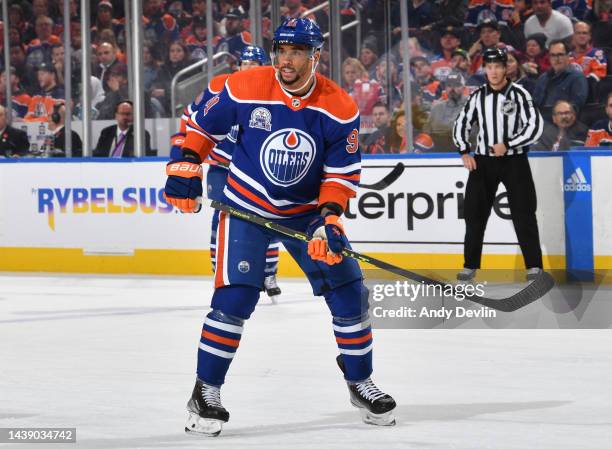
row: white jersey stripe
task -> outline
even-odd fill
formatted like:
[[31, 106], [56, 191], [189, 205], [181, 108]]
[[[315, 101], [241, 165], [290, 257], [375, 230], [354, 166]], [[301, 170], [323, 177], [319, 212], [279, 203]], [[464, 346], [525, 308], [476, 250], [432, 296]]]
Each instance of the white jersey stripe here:
[[[293, 206], [291, 207], [305, 205], [299, 203], [295, 203], [291, 201], [283, 200], [279, 200], [271, 198], [267, 192], [264, 186], [263, 186], [245, 173], [239, 169], [232, 163], [230, 166], [230, 173], [239, 179], [243, 180], [245, 182], [260, 193], [265, 196], [266, 200], [273, 205], [278, 207]], [[309, 205], [314, 205], [318, 204], [318, 200], [314, 200], [306, 204]]]
[[367, 354], [367, 353], [371, 351], [373, 347], [373, 344], [371, 344], [365, 348], [361, 349], [345, 349], [339, 348], [339, 350], [341, 354], [358, 356]]
[[357, 185], [354, 184], [349, 181], [344, 180], [339, 178], [328, 178], [324, 180], [323, 179], [323, 183], [332, 182], [334, 182], [342, 185], [356, 192], [358, 188]]
[[361, 162], [359, 162], [343, 167], [333, 167], [325, 165], [324, 164], [323, 170], [325, 173], [334, 174], [345, 174], [351, 172], [356, 171], [361, 169]]
[[223, 358], [229, 359], [233, 359], [233, 358], [235, 354], [230, 352], [224, 351], [210, 346], [203, 343], [199, 343], [199, 349], [205, 351]]
[[206, 318], [204, 324], [214, 328], [233, 333], [241, 335], [243, 331], [243, 327], [241, 326], [233, 325]]
[[333, 326], [333, 330], [337, 332], [346, 333], [351, 333], [366, 329], [366, 328], [370, 327], [371, 323], [369, 319], [365, 321], [354, 325], [348, 326], [339, 326], [335, 324]]

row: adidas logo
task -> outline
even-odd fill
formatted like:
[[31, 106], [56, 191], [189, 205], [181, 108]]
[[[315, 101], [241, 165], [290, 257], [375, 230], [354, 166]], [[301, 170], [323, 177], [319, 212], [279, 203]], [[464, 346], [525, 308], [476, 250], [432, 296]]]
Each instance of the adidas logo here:
[[564, 191], [575, 192], [579, 191], [590, 192], [591, 190], [591, 184], [587, 180], [583, 172], [579, 166], [571, 175], [566, 181], [564, 185]]

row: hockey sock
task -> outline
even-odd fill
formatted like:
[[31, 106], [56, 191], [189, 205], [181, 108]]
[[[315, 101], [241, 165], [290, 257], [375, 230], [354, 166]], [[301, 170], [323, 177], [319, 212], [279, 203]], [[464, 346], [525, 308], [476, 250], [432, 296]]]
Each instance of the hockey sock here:
[[345, 379], [350, 382], [354, 383], [362, 381], [370, 377], [372, 370], [372, 354], [373, 342], [370, 322], [368, 317], [359, 316], [354, 318], [347, 318], [333, 317], [333, 327], [336, 340], [339, 350], [344, 362], [345, 370]]
[[198, 361], [197, 372], [198, 378], [209, 385], [218, 386], [222, 385], [225, 381], [225, 377], [239, 344], [243, 328], [244, 320], [237, 317], [225, 314], [218, 310], [212, 310], [207, 316], [204, 322], [198, 352]]

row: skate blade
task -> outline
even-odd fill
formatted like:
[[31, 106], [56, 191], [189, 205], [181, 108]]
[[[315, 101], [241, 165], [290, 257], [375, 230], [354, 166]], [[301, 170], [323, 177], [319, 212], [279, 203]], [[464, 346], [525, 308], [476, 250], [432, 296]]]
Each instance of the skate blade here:
[[188, 412], [188, 418], [185, 427], [185, 432], [189, 434], [200, 435], [211, 437], [219, 436], [222, 430], [223, 422], [221, 420], [202, 418], [197, 413]]
[[351, 399], [351, 404], [355, 407], [359, 409], [361, 415], [364, 423], [373, 425], [382, 426], [394, 426], [396, 423], [392, 410], [382, 414], [375, 414], [369, 411], [352, 400]]
[[365, 409], [360, 409], [361, 416], [364, 423], [372, 425], [383, 426], [394, 426], [396, 423], [395, 417], [391, 411], [381, 414], [375, 414]]

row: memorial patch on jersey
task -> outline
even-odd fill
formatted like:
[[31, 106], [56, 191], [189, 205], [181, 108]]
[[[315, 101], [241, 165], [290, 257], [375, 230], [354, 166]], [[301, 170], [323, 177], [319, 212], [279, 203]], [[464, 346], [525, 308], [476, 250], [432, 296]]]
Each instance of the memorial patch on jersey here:
[[262, 129], [267, 131], [271, 131], [271, 113], [267, 108], [263, 107], [256, 107], [251, 113], [249, 123], [249, 127]]
[[267, 179], [275, 185], [284, 186], [290, 186], [296, 184], [306, 175], [314, 160], [316, 149], [314, 141], [308, 134], [301, 130], [290, 128], [285, 128], [274, 133], [267, 138], [263, 144], [260, 154], [260, 163]]

